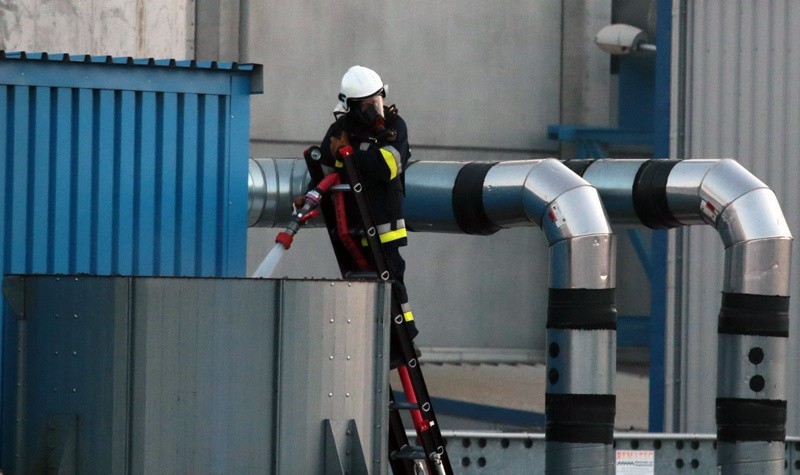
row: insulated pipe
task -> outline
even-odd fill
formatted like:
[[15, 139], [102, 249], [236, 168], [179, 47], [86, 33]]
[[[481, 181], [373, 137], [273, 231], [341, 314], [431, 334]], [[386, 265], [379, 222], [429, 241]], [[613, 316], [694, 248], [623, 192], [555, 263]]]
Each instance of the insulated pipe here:
[[[249, 164], [248, 189], [248, 227], [266, 227], [285, 228], [289, 223], [291, 215], [293, 198], [305, 195], [307, 185], [310, 180], [305, 162], [302, 158], [277, 159], [268, 158], [264, 159], [250, 159]], [[321, 226], [318, 220], [310, 220], [305, 226]]]
[[[615, 241], [597, 190], [555, 159], [497, 162], [420, 162], [411, 164], [405, 171], [407, 223], [411, 230], [490, 235], [501, 228], [536, 225], [544, 231], [550, 249], [550, 272], [547, 326], [548, 380], [546, 395], [546, 469], [548, 473], [614, 473], [613, 430], [615, 410], [614, 382], [616, 358]], [[275, 205], [288, 207], [291, 198], [305, 193], [304, 179], [299, 178], [304, 167], [302, 160], [251, 159], [250, 202], [250, 225], [281, 227], [283, 212], [270, 212]]]
[[785, 371], [787, 358], [790, 261], [792, 237], [775, 194], [763, 183], [733, 160], [624, 160], [570, 161], [566, 164], [597, 188], [613, 223], [640, 223], [652, 228], [669, 228], [686, 225], [709, 224], [717, 230], [725, 247], [724, 281], [718, 325], [718, 374], [716, 408], [718, 447], [718, 465], [723, 473], [783, 473], [786, 409]]

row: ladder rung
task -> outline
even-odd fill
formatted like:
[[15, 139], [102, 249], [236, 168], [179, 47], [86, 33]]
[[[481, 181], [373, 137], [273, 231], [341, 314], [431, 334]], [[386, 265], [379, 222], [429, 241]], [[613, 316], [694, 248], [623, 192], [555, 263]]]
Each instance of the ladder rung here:
[[354, 280], [378, 280], [378, 274], [373, 271], [351, 271], [346, 273], [346, 278]]
[[414, 460], [425, 460], [426, 458], [424, 451], [422, 448], [423, 447], [406, 445], [399, 450], [392, 453], [391, 456], [393, 459]]
[[389, 406], [390, 410], [419, 410], [420, 408], [418, 404], [407, 402], [390, 402]]

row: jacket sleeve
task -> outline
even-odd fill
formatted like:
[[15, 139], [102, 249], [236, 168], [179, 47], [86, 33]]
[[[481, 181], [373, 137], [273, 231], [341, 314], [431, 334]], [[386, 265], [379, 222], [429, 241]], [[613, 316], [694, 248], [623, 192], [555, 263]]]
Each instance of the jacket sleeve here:
[[367, 174], [379, 181], [386, 182], [401, 178], [409, 157], [409, 150], [407, 129], [404, 121], [398, 117], [392, 127], [397, 133], [396, 139], [390, 142], [381, 142], [377, 144], [364, 143], [355, 153], [356, 162], [362, 174]]

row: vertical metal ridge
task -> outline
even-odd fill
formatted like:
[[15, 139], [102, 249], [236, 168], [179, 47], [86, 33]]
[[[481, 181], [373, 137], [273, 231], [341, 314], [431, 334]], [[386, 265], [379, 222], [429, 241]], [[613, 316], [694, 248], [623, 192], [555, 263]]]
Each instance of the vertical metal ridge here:
[[[122, 95], [121, 91], [114, 91], [114, 104], [113, 108], [114, 126], [115, 133], [111, 160], [112, 162], [112, 193], [111, 206], [113, 210], [120, 210], [121, 164], [122, 155], [121, 150], [121, 144], [123, 135], [122, 126]], [[112, 242], [117, 244], [112, 246], [110, 268], [112, 274], [121, 274], [120, 269], [120, 252], [119, 247], [121, 242], [120, 223], [120, 211], [112, 212], [111, 221], [111, 234]]]
[[58, 88], [56, 92], [57, 109], [55, 135], [54, 143], [58, 156], [55, 160], [56, 164], [54, 171], [55, 178], [54, 193], [54, 200], [55, 204], [53, 229], [61, 230], [60, 239], [54, 240], [54, 264], [53, 271], [65, 273], [69, 270], [71, 243], [71, 213], [69, 207], [71, 196], [71, 164], [72, 120], [71, 114], [72, 108], [72, 94], [70, 90], [65, 88]]
[[198, 250], [197, 259], [200, 264], [199, 275], [209, 275], [213, 272], [214, 262], [209, 263], [205, 261], [204, 257], [209, 256], [213, 250], [215, 244], [208, 241], [208, 236], [214, 236], [213, 228], [208, 225], [212, 222], [211, 217], [216, 217], [217, 210], [214, 204], [209, 209], [205, 207], [214, 201], [212, 197], [215, 182], [209, 178], [213, 177], [213, 169], [209, 159], [215, 149], [213, 142], [213, 135], [211, 131], [215, 129], [212, 111], [214, 104], [213, 97], [205, 94], [201, 96], [201, 106], [198, 113], [202, 119], [202, 125], [199, 129], [199, 135], [201, 142], [198, 148], [202, 151], [198, 158], [198, 169], [202, 171], [198, 176], [202, 178], [198, 182], [198, 226], [197, 230], [198, 244]]
[[120, 140], [118, 193], [119, 199], [117, 210], [118, 216], [118, 234], [120, 240], [118, 244], [119, 258], [116, 272], [123, 274], [132, 274], [135, 261], [133, 257], [134, 253], [136, 235], [135, 212], [135, 188], [136, 184], [135, 177], [136, 97], [136, 93], [132, 91], [120, 91]]
[[15, 112], [13, 129], [14, 139], [11, 173], [12, 179], [11, 187], [13, 191], [8, 204], [12, 214], [10, 249], [20, 249], [24, 252], [11, 255], [11, 268], [12, 272], [16, 270], [23, 271], [26, 260], [27, 240], [25, 235], [27, 228], [28, 218], [27, 214], [28, 202], [27, 190], [28, 180], [26, 175], [27, 171], [27, 156], [30, 152], [29, 147], [29, 127], [30, 111], [25, 109], [30, 107], [30, 88], [26, 86], [15, 87], [14, 108]]
[[196, 248], [196, 241], [194, 232], [196, 231], [196, 213], [197, 185], [196, 181], [197, 169], [197, 156], [198, 98], [198, 94], [184, 94], [182, 122], [179, 128], [181, 132], [181, 142], [182, 152], [180, 161], [181, 165], [180, 190], [181, 203], [179, 208], [181, 215], [181, 227], [177, 236], [180, 241], [179, 266], [178, 275], [197, 275]]
[[[791, 118], [789, 101], [782, 100], [782, 98], [790, 98], [790, 84], [797, 84], [791, 82], [791, 61], [783, 61], [781, 65], [782, 86], [779, 91], [772, 92], [778, 96], [772, 100], [781, 108], [776, 115], [776, 120], [781, 129], [775, 131], [770, 141], [780, 145], [779, 156], [790, 157], [789, 143], [781, 138], [791, 136]], [[789, 45], [791, 40], [790, 7], [794, 2], [786, 2], [778, 16], [783, 21], [775, 23], [780, 25], [779, 34], [776, 30], [776, 35], [781, 37], [774, 40], [776, 44]], [[789, 173], [775, 173], [775, 167], [769, 162], [768, 170], [771, 183], [779, 183], [780, 190], [788, 190], [788, 177], [797, 176]]]
[[98, 273], [98, 254], [99, 250], [97, 246], [100, 240], [99, 229], [99, 213], [97, 212], [99, 204], [99, 187], [100, 147], [100, 90], [95, 89], [90, 91], [92, 95], [91, 120], [91, 128], [89, 132], [91, 141], [91, 150], [90, 173], [91, 179], [90, 190], [90, 209], [92, 210], [90, 220], [90, 235], [95, 244], [90, 250], [89, 261], [89, 273], [94, 274]]
[[[11, 223], [11, 218], [8, 206], [11, 202], [12, 193], [9, 185], [8, 187], [11, 166], [10, 164], [13, 159], [13, 86], [0, 86], [2, 89], [2, 97], [0, 97], [0, 106], [5, 116], [5, 126], [0, 125], [3, 134], [0, 138], [5, 154], [0, 163], [0, 183], [3, 183], [3, 197], [5, 205], [0, 207], [0, 223], [2, 223], [4, 229], [10, 229]], [[9, 246], [10, 241], [5, 233], [0, 233], [0, 262], [5, 270], [9, 268], [10, 255]]]
[[139, 258], [140, 254], [141, 230], [140, 224], [141, 206], [140, 202], [141, 192], [141, 183], [140, 179], [141, 175], [142, 135], [142, 92], [136, 91], [134, 94], [134, 103], [133, 156], [133, 176], [134, 180], [133, 205], [133, 217], [132, 268], [132, 274], [140, 274]]
[[[283, 374], [284, 360], [283, 356], [284, 344], [283, 338], [286, 318], [286, 279], [272, 280], [276, 288], [274, 329], [276, 337], [274, 349], [274, 366], [276, 370], [273, 375], [275, 388], [279, 388], [283, 387], [283, 382], [281, 376]], [[277, 472], [278, 455], [281, 449], [281, 439], [279, 435], [282, 431], [281, 418], [276, 416], [273, 423], [273, 438], [274, 444], [272, 448], [273, 453], [271, 470], [273, 473]], [[273, 400], [273, 414], [280, 414], [283, 392], [279, 390], [275, 392]]]
[[204, 219], [202, 206], [204, 201], [203, 186], [205, 179], [205, 171], [204, 167], [205, 159], [205, 131], [206, 119], [205, 115], [206, 109], [206, 96], [201, 94], [198, 97], [197, 113], [198, 119], [196, 135], [197, 143], [197, 150], [195, 167], [197, 171], [194, 187], [197, 198], [195, 205], [195, 214], [196, 218], [194, 231], [195, 241], [195, 252], [193, 260], [196, 263], [194, 273], [198, 275], [203, 275], [203, 269], [201, 261], [203, 254], [203, 225]]
[[91, 230], [92, 215], [91, 198], [92, 153], [93, 113], [94, 107], [93, 98], [94, 94], [91, 89], [79, 89], [78, 94], [78, 102], [76, 110], [78, 111], [78, 128], [76, 132], [77, 141], [75, 162], [76, 166], [76, 178], [73, 184], [76, 195], [76, 199], [73, 205], [76, 212], [74, 224], [75, 228], [75, 273], [82, 273], [89, 272], [90, 259], [93, 249]]
[[148, 91], [140, 93], [140, 107], [143, 112], [140, 117], [140, 154], [138, 162], [140, 168], [137, 177], [137, 190], [139, 213], [136, 223], [138, 234], [136, 245], [138, 249], [138, 274], [147, 275], [154, 275], [154, 244], [157, 232], [154, 224], [157, 175], [155, 174], [157, 158], [155, 144], [158, 115], [151, 112], [156, 110], [156, 92]]
[[183, 196], [182, 192], [184, 185], [183, 175], [185, 158], [184, 135], [184, 130], [186, 123], [184, 115], [185, 111], [184, 103], [185, 101], [185, 94], [177, 94], [176, 123], [176, 143], [175, 186], [174, 195], [176, 206], [173, 267], [173, 273], [180, 274], [182, 269], [181, 262], [182, 251], [183, 211]]
[[49, 186], [50, 176], [51, 129], [50, 125], [51, 101], [51, 89], [47, 87], [36, 87], [35, 118], [33, 130], [37, 144], [33, 158], [32, 169], [34, 175], [33, 186], [32, 220], [30, 224], [36, 223], [29, 231], [31, 252], [31, 262], [28, 268], [35, 269], [46, 269], [51, 249], [49, 245], [48, 226], [41, 223], [49, 223], [49, 197], [52, 192]]
[[218, 142], [219, 138], [216, 134], [218, 127], [218, 102], [215, 95], [207, 95], [203, 94], [199, 113], [202, 120], [202, 126], [199, 131], [201, 142], [199, 148], [203, 151], [198, 157], [198, 166], [201, 172], [198, 176], [203, 178], [198, 181], [198, 191], [200, 199], [198, 201], [198, 260], [201, 264], [200, 275], [212, 276], [218, 271], [216, 251], [218, 248], [216, 223], [220, 210], [218, 183], [216, 177], [218, 166], [215, 159], [218, 149]]
[[177, 137], [179, 131], [177, 109], [178, 95], [174, 93], [164, 93], [162, 98], [163, 104], [163, 119], [160, 129], [162, 134], [162, 146], [158, 147], [159, 152], [161, 169], [159, 190], [160, 216], [161, 224], [155, 228], [160, 230], [158, 252], [160, 256], [160, 264], [159, 275], [173, 275], [177, 269], [175, 262], [175, 235], [177, 231], [177, 218], [179, 214], [176, 202], [177, 157], [178, 143], [173, 140], [167, 140], [168, 137]]
[[[230, 115], [229, 110], [229, 100], [228, 96], [223, 96], [218, 96], [217, 127], [217, 151], [216, 155], [220, 157], [226, 157], [226, 160], [217, 160], [217, 182], [216, 187], [218, 196], [229, 196], [230, 191], [227, 185], [230, 181], [230, 153], [226, 138], [227, 136], [227, 122], [225, 118]], [[222, 226], [217, 225], [215, 229], [216, 235], [215, 241], [216, 247], [215, 251], [216, 261], [215, 275], [223, 274], [224, 270], [227, 266], [227, 254], [223, 251], [229, 246]], [[220, 204], [218, 208], [216, 223], [222, 223], [228, 222], [229, 207], [228, 200]]]
[[35, 187], [35, 161], [37, 157], [37, 96], [35, 87], [28, 87], [28, 119], [26, 135], [27, 139], [27, 154], [28, 158], [25, 170], [26, 191], [25, 200], [25, 235], [28, 237], [25, 240], [24, 271], [29, 274], [33, 266], [34, 243], [35, 195], [36, 190]]
[[[158, 91], [155, 95], [155, 104], [156, 116], [154, 144], [155, 152], [154, 168], [155, 172], [154, 195], [154, 208], [153, 217], [155, 230], [161, 230], [163, 223], [162, 209], [164, 182], [164, 129], [164, 93]], [[161, 250], [162, 245], [160, 232], [154, 232], [153, 255], [153, 275], [162, 275]]]
[[49, 105], [50, 109], [49, 114], [49, 136], [48, 167], [49, 173], [48, 180], [47, 225], [47, 261], [45, 269], [47, 273], [55, 273], [55, 250], [56, 244], [55, 221], [57, 201], [56, 200], [56, 185], [57, 155], [58, 151], [57, 144], [57, 139], [58, 123], [56, 119], [58, 114], [58, 89], [51, 86], [50, 91]]

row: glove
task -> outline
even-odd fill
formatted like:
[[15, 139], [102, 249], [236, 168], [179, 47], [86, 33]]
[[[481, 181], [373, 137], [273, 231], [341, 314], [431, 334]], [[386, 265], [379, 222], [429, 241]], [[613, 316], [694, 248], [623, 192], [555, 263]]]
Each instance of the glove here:
[[295, 208], [299, 209], [303, 207], [305, 203], [305, 196], [300, 196], [293, 199], [293, 204]]
[[330, 150], [333, 156], [337, 157], [340, 149], [350, 145], [348, 133], [346, 131], [342, 131], [339, 136], [331, 136]]

